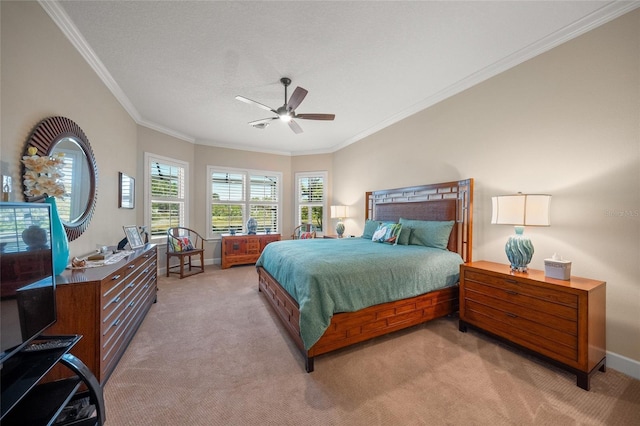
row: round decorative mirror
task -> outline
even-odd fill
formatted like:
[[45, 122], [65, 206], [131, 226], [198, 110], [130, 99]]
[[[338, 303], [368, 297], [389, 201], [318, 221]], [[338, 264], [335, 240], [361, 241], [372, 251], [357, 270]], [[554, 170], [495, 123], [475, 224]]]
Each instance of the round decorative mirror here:
[[[97, 200], [97, 165], [86, 135], [76, 123], [66, 117], [50, 117], [40, 122], [36, 127], [27, 141], [26, 151], [31, 147], [37, 148], [37, 156], [56, 156], [64, 153], [64, 180], [66, 194], [63, 199], [57, 202], [59, 214], [64, 226], [69, 241], [76, 239], [86, 230], [92, 217]], [[30, 201], [39, 201], [42, 197], [27, 200]]]

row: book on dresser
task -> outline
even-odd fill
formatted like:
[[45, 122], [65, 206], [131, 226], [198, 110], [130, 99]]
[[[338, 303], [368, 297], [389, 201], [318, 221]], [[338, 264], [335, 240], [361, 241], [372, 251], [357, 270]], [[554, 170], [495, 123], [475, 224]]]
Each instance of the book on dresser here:
[[[69, 270], [56, 277], [57, 289], [56, 295], [58, 321], [48, 330], [48, 334], [78, 334], [84, 336], [70, 352], [83, 361], [102, 386], [106, 382], [150, 308], [156, 302], [157, 284], [157, 250], [155, 244], [147, 244], [118, 262], [100, 267]], [[53, 378], [68, 376], [68, 371], [56, 369], [52, 373]]]
[[464, 332], [471, 326], [524, 349], [575, 374], [578, 386], [586, 390], [590, 389], [590, 377], [596, 370], [605, 371], [606, 341], [606, 282], [573, 276], [568, 281], [546, 277], [544, 271], [530, 269], [526, 272], [511, 272], [509, 265], [483, 261], [461, 264], [460, 275], [460, 312], [459, 329]]

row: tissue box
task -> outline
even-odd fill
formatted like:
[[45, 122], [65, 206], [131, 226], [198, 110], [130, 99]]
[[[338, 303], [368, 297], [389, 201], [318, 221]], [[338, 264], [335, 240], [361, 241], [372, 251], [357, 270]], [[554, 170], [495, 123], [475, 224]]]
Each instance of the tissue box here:
[[565, 280], [570, 280], [571, 272], [571, 261], [550, 259], [544, 259], [545, 267], [545, 276], [556, 279]]

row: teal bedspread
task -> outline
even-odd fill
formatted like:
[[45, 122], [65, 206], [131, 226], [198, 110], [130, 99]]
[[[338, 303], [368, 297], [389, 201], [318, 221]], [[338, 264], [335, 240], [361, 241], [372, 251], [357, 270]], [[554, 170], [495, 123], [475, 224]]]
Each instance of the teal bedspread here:
[[272, 243], [266, 246], [256, 265], [263, 266], [299, 304], [301, 337], [306, 349], [311, 348], [319, 339], [329, 325], [334, 313], [356, 311], [366, 307], [386, 302], [400, 300], [457, 284], [459, 277], [459, 265], [464, 262], [458, 254], [444, 250], [414, 245], [389, 245], [360, 238], [335, 239], [286, 240]]

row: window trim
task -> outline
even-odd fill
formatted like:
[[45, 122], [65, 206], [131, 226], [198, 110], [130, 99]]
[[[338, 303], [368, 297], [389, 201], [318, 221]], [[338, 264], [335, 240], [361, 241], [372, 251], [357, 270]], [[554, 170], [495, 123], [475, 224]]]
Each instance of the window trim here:
[[302, 178], [319, 177], [323, 179], [323, 201], [322, 205], [323, 209], [323, 219], [322, 217], [323, 229], [317, 234], [322, 235], [327, 234], [327, 226], [329, 226], [329, 217], [328, 210], [329, 212], [328, 193], [328, 171], [313, 171], [311, 172], [296, 172], [294, 177], [295, 181], [294, 198], [295, 199], [294, 206], [294, 227], [299, 225], [301, 221], [299, 214], [300, 210], [299, 193], [300, 195], [300, 179]]
[[183, 222], [179, 226], [189, 227], [189, 163], [184, 161], [162, 156], [145, 151], [144, 156], [145, 167], [144, 184], [144, 218], [143, 222], [149, 231], [150, 238], [149, 242], [157, 244], [166, 244], [166, 236], [151, 236], [151, 180], [150, 176], [151, 170], [151, 163], [155, 161], [161, 163], [176, 167], [182, 167], [184, 170], [184, 180], [183, 184], [184, 188], [183, 198], [184, 208], [184, 215]]
[[[211, 165], [207, 165], [206, 174], [207, 183], [206, 184], [206, 192], [207, 200], [205, 209], [207, 230], [206, 235], [206, 239], [221, 239], [221, 233], [213, 233], [211, 220], [212, 212], [212, 187], [211, 176], [213, 172], [217, 172], [240, 173], [245, 175], [245, 190], [250, 192], [251, 181], [250, 177], [253, 175], [273, 175], [277, 176], [278, 182], [278, 199], [276, 205], [278, 210], [277, 225], [277, 229], [272, 233], [281, 233], [282, 227], [283, 205], [283, 173], [279, 171], [217, 166]], [[243, 223], [246, 223], [252, 202], [250, 194], [244, 194], [243, 217]]]

